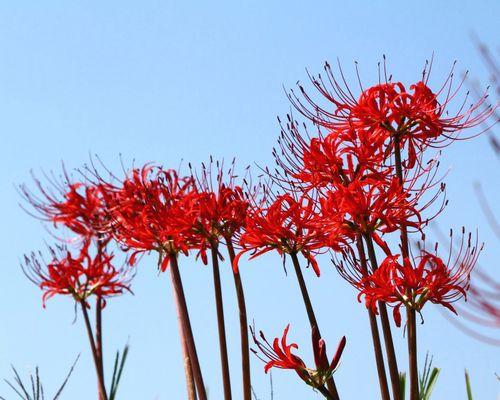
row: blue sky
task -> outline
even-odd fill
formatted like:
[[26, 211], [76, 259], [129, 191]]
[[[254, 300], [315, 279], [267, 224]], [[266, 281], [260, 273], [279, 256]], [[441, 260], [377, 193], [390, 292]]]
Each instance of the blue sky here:
[[[96, 153], [112, 168], [119, 169], [119, 154], [128, 162], [156, 161], [175, 168], [184, 160], [199, 163], [209, 156], [231, 158], [235, 156], [242, 167], [253, 163], [272, 164], [271, 151], [279, 132], [276, 117], [290, 110], [283, 89], [307, 78], [305, 69], [320, 73], [323, 61], [340, 59], [351, 78], [354, 60], [358, 60], [365, 85], [376, 80], [376, 64], [385, 53], [395, 79], [410, 83], [418, 78], [425, 60], [435, 53], [434, 81], [437, 85], [445, 78], [453, 61], [458, 60], [458, 72], [469, 71], [484, 82], [488, 75], [469, 35], [474, 32], [490, 46], [498, 46], [499, 3], [494, 1], [473, 2], [323, 1], [220, 1], [205, 2], [137, 1], [99, 1], [0, 1], [0, 128], [3, 149], [0, 172], [2, 223], [0, 242], [3, 256], [0, 271], [0, 377], [9, 377], [11, 362], [25, 374], [38, 363], [48, 391], [56, 388], [78, 352], [82, 354], [66, 392], [65, 399], [83, 400], [94, 397], [95, 379], [82, 320], [73, 323], [74, 313], [70, 299], [53, 299], [43, 310], [40, 291], [26, 280], [18, 266], [22, 254], [42, 247], [49, 238], [43, 227], [20, 209], [14, 185], [30, 180], [29, 169], [59, 170], [62, 159], [70, 169], [88, 162], [89, 153]], [[134, 285], [135, 294], [110, 301], [105, 311], [105, 347], [109, 365], [115, 350], [129, 341], [131, 350], [119, 399], [185, 399], [174, 306], [168, 276], [155, 273], [155, 258], [143, 258]], [[327, 258], [323, 258], [321, 280], [307, 272], [307, 279], [327, 343], [332, 349], [343, 334], [349, 339], [337, 380], [344, 399], [375, 399], [378, 393], [366, 314], [351, 288], [336, 275]], [[463, 370], [468, 367], [477, 399], [492, 399], [500, 394], [500, 384], [493, 374], [500, 371], [498, 349], [476, 342], [456, 330], [430, 305], [420, 332], [420, 348], [433, 354], [435, 364], [443, 368], [434, 399], [465, 398]], [[442, 219], [442, 226], [478, 228], [486, 245], [481, 261], [498, 275], [498, 254], [492, 234], [478, 208], [471, 184], [481, 181], [489, 198], [496, 203], [499, 194], [498, 163], [483, 136], [447, 149], [442, 163], [451, 170], [447, 179], [450, 204]], [[269, 255], [242, 267], [251, 319], [270, 336], [278, 335], [287, 323], [292, 323], [291, 335], [310, 357], [307, 322], [293, 275], [284, 276], [278, 256]], [[183, 258], [181, 265], [201, 358], [211, 399], [221, 399], [215, 319], [210, 269]], [[229, 268], [225, 268], [223, 280], [234, 389], [239, 393], [237, 312]], [[319, 398], [288, 372], [278, 371], [273, 375], [275, 400]], [[251, 359], [254, 386], [260, 400], [269, 400], [269, 382], [258, 359]], [[394, 333], [399, 350], [405, 350], [401, 329]], [[6, 384], [0, 384], [0, 395], [10, 395]]]

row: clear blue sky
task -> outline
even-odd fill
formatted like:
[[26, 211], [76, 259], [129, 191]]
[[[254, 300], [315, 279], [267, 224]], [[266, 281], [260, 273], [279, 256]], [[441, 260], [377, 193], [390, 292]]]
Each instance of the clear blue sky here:
[[[118, 168], [118, 154], [138, 162], [155, 161], [177, 168], [181, 159], [198, 163], [210, 155], [229, 158], [236, 156], [242, 166], [250, 163], [271, 164], [271, 149], [279, 132], [275, 117], [290, 110], [282, 88], [306, 80], [305, 68], [320, 73], [323, 61], [339, 58], [352, 76], [352, 60], [359, 60], [365, 84], [376, 78], [376, 62], [386, 53], [393, 76], [405, 82], [417, 80], [425, 59], [435, 52], [434, 82], [444, 79], [453, 60], [459, 60], [458, 71], [471, 70], [473, 76], [484, 79], [488, 76], [469, 36], [472, 30], [493, 47], [498, 45], [499, 2], [378, 1], [198, 1], [0, 1], [0, 126], [2, 149], [0, 174], [2, 219], [0, 285], [0, 377], [10, 377], [10, 362], [25, 373], [39, 363], [48, 391], [54, 390], [78, 352], [83, 354], [63, 398], [76, 400], [95, 399], [95, 379], [82, 320], [73, 323], [73, 306], [68, 299], [52, 299], [45, 310], [41, 306], [41, 293], [23, 277], [18, 265], [22, 254], [41, 247], [49, 237], [40, 225], [21, 211], [13, 184], [29, 181], [29, 169], [58, 170], [62, 159], [71, 169], [87, 161], [89, 152], [98, 153], [109, 166]], [[110, 301], [105, 313], [105, 338], [108, 363], [116, 349], [129, 340], [131, 351], [119, 399], [184, 399], [185, 395], [175, 316], [168, 275], [157, 276], [153, 257], [142, 260], [134, 286], [135, 295]], [[325, 257], [322, 261], [322, 279], [306, 274], [327, 342], [332, 349], [343, 334], [349, 339], [337, 380], [344, 399], [375, 399], [378, 394], [367, 317], [351, 288], [340, 279]], [[500, 350], [476, 342], [456, 330], [431, 306], [427, 307], [425, 324], [420, 329], [420, 347], [433, 353], [435, 364], [443, 369], [434, 399], [465, 399], [463, 369], [470, 369], [476, 399], [494, 399], [500, 392], [494, 372], [500, 372]], [[479, 228], [487, 247], [482, 257], [483, 264], [498, 267], [498, 247], [479, 210], [471, 186], [476, 179], [484, 183], [489, 197], [497, 205], [499, 192], [498, 165], [483, 136], [473, 142], [460, 143], [447, 150], [443, 164], [452, 167], [448, 180], [450, 205], [442, 220], [443, 226]], [[284, 277], [279, 258], [271, 254], [242, 267], [251, 319], [270, 336], [280, 333], [285, 324], [292, 323], [291, 337], [299, 341], [310, 361], [308, 327], [294, 277]], [[183, 258], [182, 268], [199, 350], [211, 399], [221, 399], [221, 392], [211, 274], [209, 269]], [[229, 269], [223, 272], [234, 388], [240, 393], [237, 312]], [[290, 373], [278, 371], [274, 375], [274, 391], [276, 400], [319, 398]], [[253, 382], [260, 399], [269, 400], [269, 383], [258, 360], [252, 359]], [[401, 330], [394, 333], [400, 350], [405, 351]], [[0, 383], [0, 395], [10, 394], [6, 384]]]

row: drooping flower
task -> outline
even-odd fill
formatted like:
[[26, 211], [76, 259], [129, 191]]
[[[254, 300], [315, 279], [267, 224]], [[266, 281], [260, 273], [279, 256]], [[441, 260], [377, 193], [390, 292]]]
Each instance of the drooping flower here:
[[360, 291], [359, 298], [364, 297], [367, 308], [377, 312], [377, 302], [382, 301], [394, 307], [394, 318], [398, 327], [401, 323], [400, 306], [405, 306], [420, 312], [427, 302], [439, 304], [456, 313], [453, 303], [462, 298], [467, 296], [470, 280], [470, 275], [477, 261], [480, 250], [476, 244], [471, 244], [471, 235], [468, 236], [467, 243], [463, 243], [453, 262], [450, 256], [446, 261], [437, 255], [423, 250], [421, 254], [413, 260], [404, 257], [402, 264], [399, 260], [399, 255], [390, 255], [386, 257], [377, 270], [363, 277], [360, 281], [358, 287]]
[[346, 340], [345, 335], [341, 340], [338, 345], [336, 352], [331, 362], [328, 361], [326, 354], [326, 345], [324, 340], [319, 337], [318, 331], [315, 326], [312, 331], [312, 344], [315, 363], [315, 369], [308, 368], [302, 359], [298, 356], [292, 353], [293, 350], [298, 350], [298, 345], [295, 343], [287, 344], [287, 337], [290, 325], [286, 326], [281, 339], [277, 338], [274, 339], [272, 345], [268, 341], [262, 331], [260, 333], [260, 341], [256, 336], [255, 332], [251, 327], [254, 342], [259, 350], [257, 351], [253, 350], [259, 359], [266, 363], [264, 369], [266, 373], [272, 368], [276, 368], [294, 370], [300, 378], [307, 384], [315, 388], [322, 387], [335, 371], [339, 365], [340, 359], [346, 344]]
[[86, 306], [90, 308], [89, 297], [95, 296], [102, 300], [104, 305], [107, 298], [116, 296], [130, 290], [130, 283], [132, 276], [128, 268], [116, 268], [113, 264], [114, 255], [103, 250], [90, 254], [90, 240], [82, 243], [76, 255], [62, 245], [50, 250], [52, 261], [45, 263], [40, 255], [33, 253], [29, 256], [25, 256], [25, 263], [23, 269], [27, 277], [41, 289], [44, 293], [42, 297], [44, 308], [47, 300], [58, 294], [71, 296], [78, 302], [84, 302]]

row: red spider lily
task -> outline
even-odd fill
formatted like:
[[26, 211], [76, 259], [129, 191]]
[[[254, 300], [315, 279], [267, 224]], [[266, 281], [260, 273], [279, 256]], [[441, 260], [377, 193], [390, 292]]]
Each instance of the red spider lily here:
[[213, 168], [213, 162], [211, 158], [209, 166], [202, 164], [201, 176], [192, 177], [196, 187], [196, 193], [193, 197], [193, 205], [196, 215], [193, 228], [195, 233], [199, 235], [200, 253], [203, 262], [207, 264], [206, 250], [222, 238], [228, 241], [244, 227], [249, 203], [249, 195], [244, 192], [243, 188], [235, 184], [234, 161], [228, 171], [226, 178], [223, 172], [224, 163], [215, 162], [216, 174], [215, 185], [212, 178]]
[[244, 225], [246, 215], [249, 204], [244, 198], [243, 192], [240, 187], [231, 188], [222, 186], [217, 193], [211, 192], [206, 192], [198, 193], [194, 198], [194, 205], [196, 216], [193, 228], [195, 233], [200, 237], [199, 241], [200, 245], [200, 254], [203, 262], [207, 265], [207, 258], [206, 249], [211, 247], [211, 243], [217, 243], [221, 237], [228, 239], [241, 230]]
[[466, 296], [469, 288], [470, 275], [476, 263], [480, 251], [477, 247], [477, 243], [473, 247], [470, 234], [466, 247], [463, 242], [461, 248], [453, 264], [450, 258], [446, 261], [436, 255], [423, 250], [421, 255], [413, 261], [405, 257], [401, 265], [398, 255], [391, 255], [386, 257], [377, 270], [361, 279], [358, 286], [360, 290], [359, 298], [365, 297], [366, 306], [377, 313], [377, 302], [382, 301], [394, 307], [394, 319], [399, 327], [401, 320], [399, 309], [403, 305], [420, 312], [425, 304], [429, 301], [435, 304], [440, 304], [455, 313], [457, 313], [452, 303]]
[[84, 238], [95, 238], [99, 237], [101, 243], [109, 241], [109, 238], [107, 226], [108, 222], [107, 213], [100, 187], [90, 184], [79, 182], [72, 183], [67, 173], [64, 171], [64, 177], [62, 182], [56, 183], [54, 179], [50, 183], [49, 188], [44, 188], [39, 180], [35, 178], [35, 182], [41, 195], [37, 195], [32, 192], [24, 185], [20, 186], [23, 197], [33, 206], [41, 220], [52, 222], [56, 227], [62, 225]]
[[[413, 217], [409, 227], [421, 226], [420, 213], [431, 206], [445, 187], [437, 175], [439, 163], [438, 156], [424, 163], [422, 152], [417, 155], [418, 168], [405, 168], [402, 175], [403, 186], [399, 184], [392, 165], [387, 165], [384, 161], [387, 146], [375, 142], [368, 137], [360, 137], [361, 130], [334, 131], [323, 137], [321, 133], [319, 137], [306, 140], [296, 128], [296, 123], [290, 120], [285, 131], [284, 127], [280, 140], [281, 156], [274, 152], [276, 160], [285, 174], [277, 173], [271, 178], [283, 188], [299, 189], [303, 192], [314, 190], [319, 194], [318, 199], [331, 197], [327, 202], [339, 203], [347, 199], [345, 210], [338, 210], [338, 205], [330, 204], [326, 209], [335, 210], [336, 214], [348, 213], [354, 219], [365, 219], [370, 211], [369, 207], [363, 210], [363, 205], [370, 206], [373, 202], [375, 218], [388, 213], [380, 212], [385, 207], [393, 217], [403, 223], [405, 213], [409, 218]], [[428, 198], [424, 204], [418, 204], [428, 191], [437, 187], [436, 193]], [[432, 219], [441, 212], [446, 202], [444, 198], [442, 207], [427, 220]], [[390, 225], [391, 215], [385, 221], [389, 227], [387, 231], [393, 231], [394, 227]], [[359, 205], [355, 211], [349, 204]]]
[[299, 84], [300, 91], [305, 102], [292, 91], [289, 97], [293, 105], [306, 117], [319, 126], [335, 131], [351, 129], [367, 134], [377, 143], [397, 136], [402, 145], [407, 145], [408, 153], [408, 166], [412, 167], [416, 160], [416, 154], [428, 146], [442, 147], [457, 139], [460, 131], [480, 125], [492, 114], [494, 107], [484, 107], [488, 95], [483, 95], [478, 102], [465, 109], [468, 99], [466, 95], [461, 106], [455, 114], [448, 116], [448, 108], [458, 95], [462, 87], [463, 80], [454, 88], [453, 70], [441, 88], [435, 93], [428, 86], [428, 70], [424, 70], [423, 79], [411, 85], [409, 90], [400, 82], [390, 82], [386, 76], [386, 81], [362, 91], [357, 100], [346, 83], [342, 70], [340, 81], [336, 78], [327, 62], [325, 65], [326, 79], [310, 77], [314, 86], [318, 90], [326, 105], [324, 106], [312, 99]]
[[[198, 241], [192, 229], [195, 222], [196, 214], [192, 179], [179, 177], [176, 172], [146, 165], [141, 169], [134, 169], [125, 179], [121, 187], [113, 187], [104, 183], [106, 197], [112, 220], [113, 235], [119, 243], [134, 251], [129, 262], [134, 265], [137, 254], [148, 251], [155, 250], [162, 254], [172, 254], [180, 252], [187, 254], [189, 250], [198, 246]], [[167, 267], [169, 262], [169, 257], [164, 257], [160, 267], [163, 272]]]
[[103, 300], [104, 305], [107, 298], [119, 295], [126, 291], [130, 291], [130, 281], [132, 277], [128, 270], [116, 269], [112, 263], [114, 256], [103, 251], [99, 251], [95, 255], [91, 255], [89, 249], [90, 241], [85, 241], [76, 256], [64, 247], [59, 247], [55, 250], [51, 249], [52, 260], [46, 264], [32, 252], [31, 257], [25, 256], [25, 264], [24, 271], [28, 278], [40, 287], [44, 292], [42, 299], [45, 308], [46, 301], [57, 294], [72, 296], [76, 301], [85, 303], [89, 307], [88, 298], [93, 295]]
[[[338, 129], [330, 130], [325, 134], [319, 129], [318, 136], [311, 139], [307, 129], [303, 135], [298, 128], [298, 123], [288, 116], [288, 121], [286, 126], [281, 125], [281, 134], [279, 139], [280, 153], [275, 149], [273, 153], [277, 164], [284, 173], [284, 176], [275, 176], [275, 180], [282, 183], [294, 179], [295, 184], [304, 190], [317, 189], [346, 184], [357, 179], [381, 179], [391, 173], [390, 169], [384, 168], [384, 154], [383, 141], [378, 143], [372, 135], [364, 135], [362, 131], [351, 129]], [[279, 175], [280, 171], [275, 172]]]
[[258, 340], [253, 329], [251, 328], [254, 342], [257, 346], [260, 354], [256, 351], [252, 350], [257, 357], [266, 363], [264, 369], [266, 373], [272, 368], [288, 369], [294, 370], [301, 379], [307, 384], [315, 388], [323, 387], [328, 380], [337, 368], [346, 343], [345, 335], [341, 340], [338, 345], [336, 353], [331, 362], [328, 362], [326, 354], [326, 345], [323, 339], [319, 337], [318, 330], [313, 327], [312, 334], [312, 343], [316, 369], [307, 368], [303, 360], [291, 352], [298, 349], [298, 345], [295, 343], [287, 344], [287, 336], [290, 325], [286, 326], [281, 339], [275, 338], [272, 345], [266, 339], [262, 331], [260, 333], [260, 337], [262, 341]]
[[275, 249], [281, 255], [295, 253], [300, 253], [308, 260], [318, 277], [320, 270], [314, 256], [325, 244], [328, 240], [328, 236], [318, 223], [319, 214], [315, 210], [315, 201], [305, 196], [296, 200], [289, 194], [279, 195], [267, 208], [256, 207], [247, 215], [245, 231], [240, 235], [240, 244], [243, 249], [234, 260], [233, 267], [237, 270], [239, 258], [248, 251], [253, 251], [250, 260]]
[[[354, 233], [371, 234], [376, 231], [384, 233], [393, 232], [403, 225], [408, 227], [419, 228], [422, 223], [420, 212], [417, 208], [418, 196], [402, 188], [397, 178], [393, 178], [388, 181], [381, 181], [367, 184], [363, 181], [354, 181], [345, 186], [341, 185], [335, 190], [327, 192], [326, 197], [320, 199], [321, 214], [327, 227], [331, 226], [335, 227], [339, 222], [348, 227], [352, 232], [351, 237]], [[338, 219], [343, 216], [342, 221]]]

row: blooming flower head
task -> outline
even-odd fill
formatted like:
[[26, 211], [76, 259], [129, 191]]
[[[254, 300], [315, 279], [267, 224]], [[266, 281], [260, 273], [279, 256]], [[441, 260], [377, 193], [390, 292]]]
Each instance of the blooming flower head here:
[[[106, 190], [108, 206], [111, 214], [113, 235], [120, 244], [133, 251], [130, 261], [133, 264], [138, 253], [154, 250], [163, 255], [168, 255], [180, 252], [187, 254], [189, 250], [197, 246], [197, 240], [192, 229], [196, 215], [194, 208], [192, 179], [179, 177], [175, 171], [146, 165], [142, 168], [132, 170], [119, 187], [111, 187]], [[169, 257], [164, 257], [161, 266], [162, 271], [167, 268]]]
[[65, 172], [61, 182], [52, 181], [48, 188], [44, 188], [40, 181], [35, 178], [35, 182], [40, 192], [38, 195], [29, 190], [25, 185], [21, 185], [21, 191], [24, 198], [30, 203], [37, 213], [38, 217], [45, 221], [52, 222], [56, 227], [60, 226], [64, 226], [83, 238], [95, 238], [99, 237], [102, 242], [109, 242], [108, 225], [108, 214], [103, 199], [100, 187], [89, 183], [77, 182], [71, 182], [68, 174]]
[[[321, 213], [325, 221], [326, 226], [340, 224], [348, 227], [354, 233], [371, 234], [376, 231], [384, 233], [393, 232], [402, 226], [418, 228], [421, 224], [420, 212], [417, 208], [418, 196], [411, 192], [402, 188], [397, 178], [393, 177], [391, 180], [373, 181], [356, 180], [345, 186], [341, 185], [335, 190], [329, 191], [324, 198], [320, 198]], [[341, 215], [343, 220], [338, 220]]]
[[312, 266], [316, 274], [320, 275], [319, 268], [314, 256], [320, 249], [324, 247], [327, 236], [318, 223], [318, 214], [315, 208], [315, 202], [309, 198], [303, 197], [296, 200], [290, 193], [278, 196], [266, 208], [254, 207], [247, 215], [245, 231], [241, 234], [239, 242], [243, 250], [237, 255], [233, 267], [237, 268], [238, 259], [246, 252], [252, 251], [251, 260], [269, 251], [276, 250], [280, 255], [301, 253]]
[[60, 247], [51, 250], [51, 262], [45, 263], [33, 252], [30, 257], [26, 256], [25, 261], [24, 271], [30, 280], [39, 286], [44, 293], [42, 298], [44, 307], [47, 300], [58, 294], [71, 296], [78, 302], [83, 302], [89, 307], [88, 298], [94, 295], [105, 302], [106, 298], [119, 295], [126, 291], [130, 291], [130, 284], [131, 276], [126, 269], [116, 269], [112, 263], [114, 256], [103, 250], [92, 255], [89, 250], [90, 241], [82, 242], [81, 247], [76, 255], [64, 247]]
[[318, 330], [314, 327], [312, 333], [312, 343], [315, 362], [315, 369], [308, 368], [302, 359], [291, 352], [299, 349], [296, 343], [287, 344], [287, 337], [290, 326], [288, 324], [284, 331], [281, 339], [277, 338], [274, 339], [272, 345], [266, 339], [262, 331], [260, 333], [260, 340], [257, 338], [253, 329], [252, 330], [253, 339], [259, 351], [252, 350], [257, 357], [266, 363], [264, 369], [266, 373], [272, 368], [276, 368], [294, 370], [303, 381], [314, 388], [322, 387], [335, 371], [337, 368], [347, 340], [344, 336], [340, 341], [335, 354], [331, 362], [328, 361], [326, 353], [326, 345], [323, 339], [319, 337]]
[[420, 312], [427, 302], [441, 305], [456, 313], [453, 303], [466, 296], [469, 288], [470, 275], [476, 263], [480, 251], [477, 247], [477, 243], [472, 245], [470, 234], [467, 243], [463, 243], [454, 260], [444, 260], [437, 255], [423, 250], [415, 260], [404, 258], [401, 264], [398, 255], [390, 255], [386, 257], [377, 270], [361, 279], [359, 283], [360, 297], [364, 296], [367, 307], [377, 313], [377, 302], [382, 301], [394, 307], [394, 319], [399, 327], [401, 320], [399, 309], [403, 305]]
[[[483, 95], [478, 101], [467, 108], [468, 94], [462, 100], [457, 100], [464, 80], [455, 86], [452, 71], [440, 89], [433, 91], [428, 84], [430, 68], [424, 70], [421, 80], [409, 85], [409, 90], [402, 82], [392, 82], [385, 72], [385, 81], [362, 90], [357, 98], [347, 84], [342, 69], [338, 80], [327, 62], [325, 68], [326, 78], [320, 76], [311, 78], [313, 85], [320, 95], [320, 99], [316, 102], [300, 84], [300, 96], [292, 91], [289, 97], [292, 103], [302, 114], [316, 125], [331, 131], [345, 131], [352, 130], [370, 142], [392, 146], [395, 138], [407, 153], [406, 165], [410, 168], [414, 166], [417, 158], [417, 153], [423, 151], [428, 147], [443, 147], [459, 137], [460, 131], [478, 126], [492, 115], [494, 108], [486, 105], [487, 94]], [[450, 109], [453, 103], [458, 103], [458, 109], [454, 114]], [[384, 73], [386, 68], [384, 59]]]
[[225, 176], [223, 172], [223, 163], [216, 162], [216, 178], [211, 177], [214, 169], [212, 158], [209, 166], [202, 165], [201, 175], [194, 178], [196, 192], [193, 196], [193, 207], [195, 214], [194, 231], [199, 237], [200, 253], [203, 263], [207, 263], [206, 250], [214, 244], [218, 244], [221, 238], [227, 241], [232, 240], [233, 236], [241, 231], [244, 226], [249, 206], [249, 199], [243, 188], [235, 183], [234, 162]]

